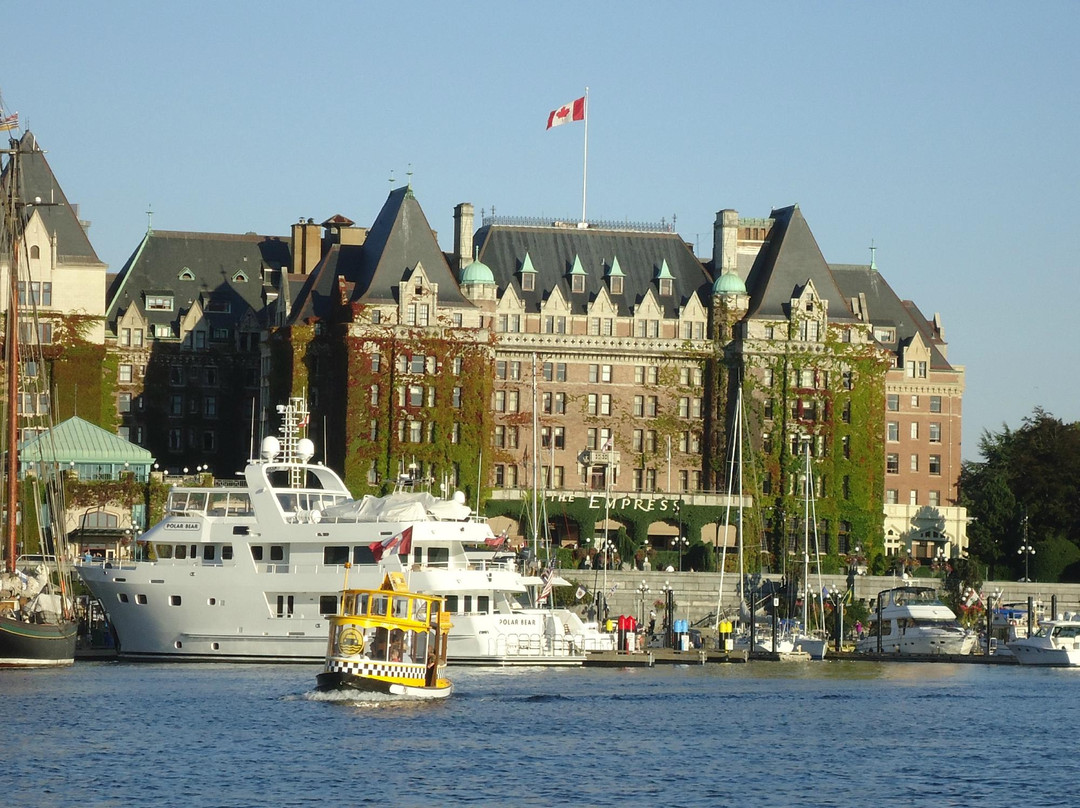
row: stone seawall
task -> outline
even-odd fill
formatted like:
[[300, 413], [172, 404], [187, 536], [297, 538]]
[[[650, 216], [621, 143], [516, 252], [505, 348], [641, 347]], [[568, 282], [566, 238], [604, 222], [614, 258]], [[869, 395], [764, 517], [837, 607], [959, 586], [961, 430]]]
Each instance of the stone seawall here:
[[[627, 571], [608, 571], [606, 575], [609, 613], [612, 617], [622, 614], [647, 617], [651, 608], [655, 608], [659, 617], [664, 609], [654, 605], [665, 600], [664, 587], [670, 586], [674, 594], [677, 619], [687, 619], [692, 624], [717, 612], [720, 573], [685, 572]], [[1033, 582], [994, 581], [984, 583], [982, 592], [1001, 592], [1002, 603], [1025, 603], [1030, 595], [1049, 614], [1052, 596], [1056, 595], [1058, 614], [1065, 612], [1080, 612], [1080, 584], [1048, 584]], [[902, 580], [889, 576], [857, 576], [855, 580], [855, 598], [872, 607], [879, 592], [902, 585]], [[605, 574], [591, 570], [571, 570], [560, 573], [567, 581], [584, 586], [590, 594], [604, 588]], [[724, 574], [722, 608], [732, 612], [737, 608], [736, 575]], [[846, 589], [847, 580], [845, 575], [823, 575], [820, 582], [829, 589]], [[940, 587], [943, 579], [919, 577], [906, 582], [913, 585]], [[811, 587], [818, 588], [818, 577], [812, 573], [810, 577]], [[643, 582], [649, 588], [643, 597], [640, 589]], [[781, 576], [764, 576], [764, 579], [780, 581]]]

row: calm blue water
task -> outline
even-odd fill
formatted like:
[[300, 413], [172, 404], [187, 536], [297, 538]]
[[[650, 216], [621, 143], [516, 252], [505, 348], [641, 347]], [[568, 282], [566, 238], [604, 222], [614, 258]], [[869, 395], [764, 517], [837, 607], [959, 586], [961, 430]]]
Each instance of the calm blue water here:
[[905, 663], [830, 662], [810, 664], [764, 663], [624, 670], [502, 671], [452, 668], [456, 692], [446, 703], [346, 702], [311, 692], [319, 666], [245, 666], [82, 663], [62, 671], [0, 671], [3, 805], [13, 806], [298, 806], [333, 805], [666, 806], [995, 806], [1020, 802], [1024, 807], [1080, 805], [1080, 756], [1075, 738], [1080, 710], [1080, 671]]

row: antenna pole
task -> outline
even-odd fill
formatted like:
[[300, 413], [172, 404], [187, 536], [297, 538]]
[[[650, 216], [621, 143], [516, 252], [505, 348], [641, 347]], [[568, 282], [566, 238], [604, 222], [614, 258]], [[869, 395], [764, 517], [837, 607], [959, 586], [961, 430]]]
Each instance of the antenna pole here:
[[582, 212], [581, 225], [584, 227], [586, 223], [586, 202], [587, 180], [588, 133], [589, 107], [588, 97], [589, 93], [587, 85], [585, 89], [584, 136], [583, 182]]

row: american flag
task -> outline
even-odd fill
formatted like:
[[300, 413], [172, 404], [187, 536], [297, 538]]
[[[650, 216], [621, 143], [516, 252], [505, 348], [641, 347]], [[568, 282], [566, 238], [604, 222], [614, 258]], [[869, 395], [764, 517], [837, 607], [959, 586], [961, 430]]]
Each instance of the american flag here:
[[411, 552], [412, 534], [413, 528], [410, 526], [399, 533], [385, 540], [373, 542], [369, 546], [376, 562], [380, 562], [384, 554], [392, 553], [396, 553], [400, 555], [406, 555]]
[[544, 586], [539, 597], [539, 601], [545, 601], [551, 596], [555, 574], [552, 562], [549, 562], [541, 576]]

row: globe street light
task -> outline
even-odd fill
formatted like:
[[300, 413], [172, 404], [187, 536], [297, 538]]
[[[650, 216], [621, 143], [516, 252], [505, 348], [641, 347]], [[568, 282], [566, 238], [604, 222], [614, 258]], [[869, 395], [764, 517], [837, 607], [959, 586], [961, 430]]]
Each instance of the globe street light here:
[[639, 586], [638, 589], [640, 600], [640, 618], [639, 623], [643, 628], [645, 625], [645, 601], [647, 594], [651, 591], [644, 579]]
[[673, 548], [678, 548], [678, 570], [682, 572], [682, 559], [684, 548], [689, 546], [689, 540], [681, 535], [672, 539], [671, 543]]
[[674, 609], [674, 604], [673, 589], [668, 581], [665, 581], [662, 590], [665, 596], [665, 647], [670, 648], [674, 648], [674, 617], [673, 613]]
[[1029, 576], [1029, 566], [1030, 558], [1036, 552], [1033, 546], [1032, 546], [1026, 542], [1018, 549], [1018, 554], [1024, 555], [1025, 571], [1023, 581], [1028, 582], [1031, 580]]

